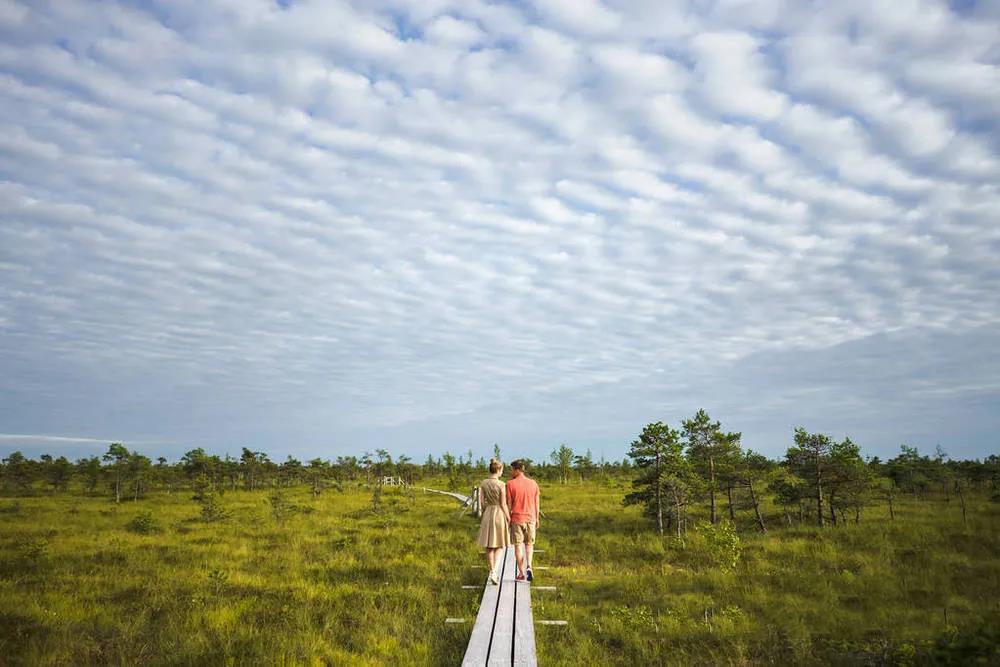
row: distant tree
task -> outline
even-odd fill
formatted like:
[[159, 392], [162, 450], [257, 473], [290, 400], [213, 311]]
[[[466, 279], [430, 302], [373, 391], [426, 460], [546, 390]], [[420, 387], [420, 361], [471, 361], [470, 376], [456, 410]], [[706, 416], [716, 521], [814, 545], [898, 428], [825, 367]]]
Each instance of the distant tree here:
[[347, 480], [354, 481], [359, 476], [360, 468], [358, 458], [354, 456], [338, 456], [334, 470], [334, 476], [339, 480]]
[[266, 452], [257, 452], [257, 457], [259, 461], [259, 467], [258, 474], [260, 478], [256, 486], [263, 486], [269, 484], [273, 484], [280, 471], [279, 465], [271, 460]]
[[384, 449], [377, 449], [375, 453], [376, 457], [374, 464], [374, 473], [378, 482], [381, 483], [382, 478], [390, 474], [393, 469], [393, 459], [390, 453]]
[[53, 467], [54, 460], [52, 456], [48, 453], [40, 455], [37, 467], [37, 471], [38, 475], [43, 482], [47, 484]]
[[458, 487], [456, 457], [449, 452], [445, 452], [442, 457], [443, 461], [443, 467], [445, 472], [448, 477], [448, 485], [450, 490], [456, 490]]
[[502, 462], [501, 453], [501, 449], [498, 443], [494, 443], [493, 448], [493, 457]]
[[411, 458], [406, 455], [400, 455], [397, 459], [395, 468], [397, 477], [411, 484], [415, 473], [419, 470], [419, 466], [413, 463]]
[[964, 490], [962, 477], [960, 475], [955, 477], [954, 482], [955, 486], [955, 490], [959, 497], [964, 527], [968, 529], [968, 517], [966, 500]]
[[802, 506], [803, 500], [809, 496], [810, 491], [805, 481], [790, 471], [787, 463], [773, 470], [768, 483], [768, 488], [774, 495], [776, 503], [782, 507], [788, 525], [792, 526], [792, 519], [788, 508], [794, 506], [797, 510], [799, 523], [803, 522], [803, 510]]
[[595, 468], [595, 464], [593, 460], [592, 452], [589, 448], [584, 455], [575, 455], [573, 465], [579, 476], [581, 482], [585, 479], [590, 477]]
[[989, 482], [992, 496], [996, 500], [1000, 500], [1000, 455], [992, 454], [985, 459], [980, 467], [984, 478]]
[[829, 475], [829, 505], [831, 523], [836, 524], [838, 509], [842, 515], [848, 510], [853, 510], [855, 523], [859, 523], [862, 509], [869, 501], [875, 488], [875, 480], [871, 468], [862, 459], [859, 447], [848, 438], [841, 442], [834, 444], [831, 449]]
[[787, 450], [786, 460], [791, 470], [802, 479], [807, 481], [813, 492], [813, 498], [816, 504], [817, 525], [824, 527], [824, 475], [830, 466], [830, 459], [833, 446], [832, 440], [824, 434], [811, 434], [801, 427], [795, 429], [795, 446]]
[[878, 497], [885, 500], [888, 506], [890, 520], [895, 520], [895, 509], [894, 502], [898, 488], [894, 480], [887, 476], [876, 476], [873, 471], [874, 480], [873, 481], [873, 493]]
[[938, 485], [946, 501], [950, 502], [951, 498], [951, 490], [954, 488], [956, 479], [955, 468], [949, 465], [947, 454], [939, 444], [935, 449], [935, 453], [932, 459], [928, 463], [927, 469], [929, 480]]
[[754, 512], [756, 522], [761, 532], [766, 532], [766, 526], [760, 508], [760, 487], [767, 476], [773, 465], [765, 456], [747, 449], [742, 457], [740, 463], [733, 472], [733, 478], [746, 487], [750, 495], [751, 505]]
[[900, 489], [913, 495], [914, 499], [918, 500], [922, 491], [926, 490], [930, 480], [929, 470], [931, 463], [928, 457], [920, 455], [917, 448], [901, 444], [901, 451], [899, 455], [887, 462], [886, 467], [889, 475]]
[[78, 459], [75, 465], [77, 472], [83, 480], [85, 491], [90, 494], [94, 494], [99, 486], [103, 472], [100, 458], [96, 456], [92, 456], [85, 458]]
[[243, 446], [241, 453], [240, 462], [240, 466], [242, 470], [245, 489], [252, 491], [261, 485], [263, 480], [263, 472], [268, 458], [266, 454], [262, 452], [255, 452]]
[[230, 491], [235, 491], [240, 477], [240, 466], [239, 462], [227, 453], [221, 464], [222, 472], [228, 483]]
[[159, 456], [153, 470], [153, 476], [157, 484], [162, 488], [166, 490], [168, 494], [172, 493], [174, 485], [176, 481], [176, 474], [174, 468], [169, 465], [165, 457]]
[[133, 500], [137, 501], [139, 497], [143, 494], [148, 485], [150, 476], [152, 469], [151, 462], [149, 458], [137, 452], [129, 452], [127, 463], [127, 476], [133, 488]]
[[319, 497], [325, 487], [329, 469], [329, 464], [318, 457], [309, 461], [306, 472], [309, 482], [312, 494], [314, 499]]
[[734, 492], [743, 487], [736, 470], [743, 462], [743, 452], [741, 444], [741, 432], [720, 432], [716, 437], [716, 447], [720, 455], [715, 461], [716, 485], [723, 485], [726, 490], [728, 511], [730, 519], [734, 524], [736, 519], [735, 514], [736, 501], [734, 499]]
[[103, 455], [103, 459], [109, 463], [109, 468], [112, 475], [112, 483], [114, 491], [116, 503], [120, 503], [121, 499], [122, 485], [125, 478], [130, 453], [124, 445], [116, 442], [110, 444], [108, 451]]
[[208, 455], [201, 447], [187, 452], [181, 457], [180, 466], [193, 488], [197, 479], [199, 488], [210, 488], [213, 492], [221, 494], [225, 493], [225, 471], [223, 461], [216, 455]]
[[[43, 467], [45, 481], [51, 486], [54, 491], [64, 491], [67, 487], [74, 471], [73, 465], [65, 456], [61, 456], [55, 459], [47, 455], [43, 455], [42, 459], [45, 465]], [[43, 460], [48, 456], [48, 462]]]
[[285, 462], [281, 464], [279, 472], [279, 483], [286, 487], [294, 485], [300, 478], [302, 474], [302, 465], [300, 461], [288, 455]]
[[31, 464], [29, 460], [25, 458], [22, 452], [18, 451], [14, 451], [7, 457], [3, 461], [4, 468], [3, 473], [5, 487], [10, 491], [17, 494], [26, 492], [30, 488], [31, 480]]
[[832, 443], [829, 452], [829, 458], [825, 473], [826, 504], [829, 512], [830, 523], [836, 525], [838, 520], [837, 514], [838, 510], [842, 513], [849, 508], [855, 509], [856, 520], [860, 520], [860, 510], [867, 495], [867, 490], [870, 485], [870, 471], [861, 457], [859, 447], [846, 437], [844, 441]]
[[360, 459], [360, 466], [364, 469], [366, 483], [371, 484], [371, 479], [372, 471], [374, 463], [371, 452], [365, 451]]
[[711, 420], [707, 413], [701, 408], [692, 418], [682, 422], [682, 432], [688, 455], [695, 469], [707, 480], [710, 508], [710, 521], [714, 524], [718, 522], [716, 497], [719, 474], [729, 477], [739, 458], [741, 433], [726, 433], [722, 431], [720, 422]]
[[662, 535], [664, 531], [664, 507], [668, 502], [673, 505], [673, 522], [678, 538], [683, 530], [682, 519], [684, 507], [690, 494], [697, 486], [695, 474], [688, 459], [684, 455], [679, 433], [662, 422], [646, 425], [637, 440], [633, 441], [628, 454], [640, 474], [632, 483], [634, 491], [626, 495], [623, 501], [625, 505], [642, 504], [645, 508], [646, 514], [655, 518], [658, 532]]
[[551, 453], [550, 458], [553, 464], [557, 469], [562, 483], [565, 484], [568, 478], [569, 472], [573, 464], [574, 456], [573, 450], [564, 443]]

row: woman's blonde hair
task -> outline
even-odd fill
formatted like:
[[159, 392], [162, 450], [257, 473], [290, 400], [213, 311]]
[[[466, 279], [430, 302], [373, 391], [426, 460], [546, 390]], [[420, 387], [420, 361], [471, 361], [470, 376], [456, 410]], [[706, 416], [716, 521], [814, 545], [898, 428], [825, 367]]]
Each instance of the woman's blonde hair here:
[[489, 465], [489, 471], [492, 475], [501, 471], [503, 467], [503, 463], [496, 458], [491, 458]]

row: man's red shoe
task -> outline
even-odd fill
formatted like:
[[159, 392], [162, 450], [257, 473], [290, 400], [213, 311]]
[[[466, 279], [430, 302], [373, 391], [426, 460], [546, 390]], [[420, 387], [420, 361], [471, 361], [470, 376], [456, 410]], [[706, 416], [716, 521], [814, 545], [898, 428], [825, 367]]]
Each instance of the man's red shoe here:
[[525, 581], [526, 579], [525, 575], [520, 573], [516, 575], [515, 580], [518, 581]]

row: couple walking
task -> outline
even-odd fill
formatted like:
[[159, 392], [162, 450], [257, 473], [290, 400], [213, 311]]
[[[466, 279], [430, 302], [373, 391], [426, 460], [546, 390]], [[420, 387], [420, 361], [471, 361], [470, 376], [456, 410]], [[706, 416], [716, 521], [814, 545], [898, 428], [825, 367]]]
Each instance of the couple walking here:
[[499, 583], [499, 568], [502, 561], [500, 552], [513, 541], [515, 548], [517, 567], [516, 581], [532, 581], [532, 559], [536, 530], [539, 524], [539, 489], [537, 483], [525, 475], [525, 464], [521, 459], [511, 462], [512, 476], [506, 484], [500, 479], [503, 472], [503, 464], [494, 457], [489, 464], [490, 476], [481, 482], [478, 491], [482, 517], [477, 543], [485, 549], [490, 572], [489, 581], [495, 585]]

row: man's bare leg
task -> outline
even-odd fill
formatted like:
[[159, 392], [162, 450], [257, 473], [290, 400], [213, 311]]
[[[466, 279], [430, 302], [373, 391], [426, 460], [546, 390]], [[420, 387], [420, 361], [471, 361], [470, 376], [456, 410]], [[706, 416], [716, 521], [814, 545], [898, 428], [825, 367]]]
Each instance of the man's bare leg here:
[[517, 567], [517, 572], [520, 576], [525, 574], [525, 551], [524, 544], [520, 543], [515, 543], [515, 552]]
[[532, 567], [533, 547], [533, 543], [525, 543], [526, 557], [526, 565], [527, 569], [531, 569]]

